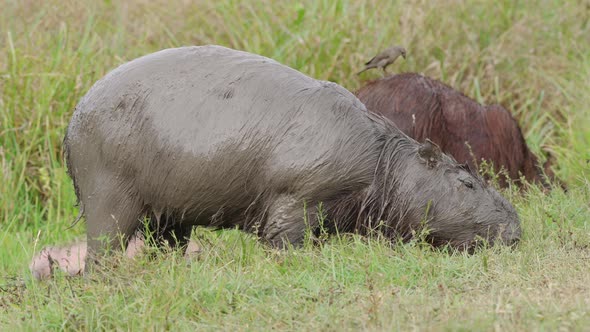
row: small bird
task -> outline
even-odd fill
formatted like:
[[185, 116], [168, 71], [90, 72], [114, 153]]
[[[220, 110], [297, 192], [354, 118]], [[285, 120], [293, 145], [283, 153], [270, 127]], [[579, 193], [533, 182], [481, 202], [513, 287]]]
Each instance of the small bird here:
[[365, 71], [369, 69], [376, 68], [382, 68], [384, 73], [387, 74], [386, 69], [387, 66], [395, 62], [396, 59], [401, 55], [405, 60], [406, 56], [406, 51], [404, 47], [398, 46], [394, 46], [385, 50], [379, 54], [374, 57], [365, 64], [365, 68], [361, 71], [356, 74], [358, 75]]

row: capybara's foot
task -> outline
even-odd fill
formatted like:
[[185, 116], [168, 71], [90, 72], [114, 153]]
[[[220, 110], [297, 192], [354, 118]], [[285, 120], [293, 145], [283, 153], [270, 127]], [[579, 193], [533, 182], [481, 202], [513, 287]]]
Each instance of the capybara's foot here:
[[[60, 270], [70, 276], [82, 275], [85, 268], [85, 262], [87, 254], [87, 245], [86, 241], [79, 241], [69, 246], [63, 247], [46, 247], [37, 255], [33, 258], [29, 268], [34, 277], [38, 280], [51, 278], [56, 269]], [[145, 241], [139, 233], [130, 238], [125, 254], [126, 258], [134, 258], [137, 254], [141, 252], [145, 245]], [[191, 240], [188, 245], [184, 256], [188, 258], [199, 253], [201, 250], [197, 244]]]
[[49, 247], [45, 248], [37, 255], [33, 258], [29, 268], [33, 275], [37, 280], [46, 279], [52, 277], [55, 270], [58, 269], [66, 273], [70, 276], [81, 275], [84, 270], [84, 263], [87, 252], [86, 242], [78, 242], [66, 247]]
[[[33, 258], [29, 267], [34, 277], [38, 280], [50, 278], [57, 269], [62, 271], [70, 276], [82, 275], [85, 268], [85, 262], [87, 254], [87, 241], [79, 241], [69, 246], [61, 247], [46, 247], [37, 255]], [[145, 244], [142, 237], [135, 235], [129, 241], [127, 249], [125, 253], [126, 257], [131, 258], [135, 257], [141, 250]]]

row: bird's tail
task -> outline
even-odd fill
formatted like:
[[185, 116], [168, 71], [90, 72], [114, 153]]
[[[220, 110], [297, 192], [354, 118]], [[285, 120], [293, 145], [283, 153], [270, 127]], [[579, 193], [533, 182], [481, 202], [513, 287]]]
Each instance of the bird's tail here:
[[358, 75], [359, 75], [364, 72], [368, 70], [369, 69], [371, 68], [369, 67], [367, 67], [357, 73], [355, 74]]

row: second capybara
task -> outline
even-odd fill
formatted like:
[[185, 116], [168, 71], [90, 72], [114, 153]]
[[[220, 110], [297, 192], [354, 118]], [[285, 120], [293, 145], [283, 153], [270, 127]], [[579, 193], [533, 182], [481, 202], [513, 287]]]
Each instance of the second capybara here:
[[480, 239], [511, 244], [517, 242], [521, 233], [519, 217], [511, 204], [478, 176], [443, 153], [430, 141], [419, 144], [382, 116], [370, 113], [352, 93], [334, 83], [316, 80], [266, 57], [218, 46], [197, 46], [163, 50], [123, 64], [95, 83], [77, 105], [64, 139], [66, 161], [87, 226], [88, 255], [86, 269], [110, 247], [117, 248], [121, 236], [125, 242], [142, 226], [141, 218], [147, 216], [159, 235], [185, 239], [193, 226], [236, 227], [256, 234], [264, 241], [275, 247], [301, 244], [308, 229], [312, 235], [322, 227], [332, 231], [370, 233], [379, 232], [392, 239], [409, 239], [424, 226], [430, 228], [426, 239], [435, 245], [470, 248]]
[[[499, 105], [482, 105], [440, 81], [415, 73], [403, 73], [370, 82], [356, 92], [356, 96], [363, 102], [369, 111], [385, 116], [394, 122], [398, 128], [411, 137], [421, 142], [428, 138], [441, 147], [444, 152], [453, 156], [458, 162], [468, 164], [473, 170], [478, 169], [478, 164], [482, 159], [492, 163], [497, 174], [503, 167], [509, 179], [519, 182], [521, 174], [527, 181], [549, 187], [549, 183], [543, 175], [543, 170], [551, 181], [555, 178], [550, 166], [550, 158], [544, 165], [540, 165], [536, 156], [529, 150], [518, 124], [508, 111]], [[500, 172], [499, 183], [503, 187], [507, 186], [508, 181]]]

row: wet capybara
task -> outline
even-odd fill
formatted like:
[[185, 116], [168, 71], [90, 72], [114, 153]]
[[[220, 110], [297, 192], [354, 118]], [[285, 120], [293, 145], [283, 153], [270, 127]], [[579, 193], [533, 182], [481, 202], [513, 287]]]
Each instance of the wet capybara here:
[[521, 232], [519, 218], [511, 204], [479, 178], [428, 141], [420, 144], [408, 137], [384, 117], [367, 112], [365, 106], [350, 92], [334, 83], [316, 80], [266, 57], [217, 46], [201, 46], [168, 49], [139, 58], [122, 65], [94, 84], [77, 106], [64, 139], [64, 147], [69, 174], [73, 180], [81, 211], [87, 221], [88, 260], [98, 259], [108, 247], [117, 248], [120, 239], [127, 240], [142, 224], [142, 217], [147, 216], [159, 236], [185, 240], [194, 224], [220, 228], [235, 227], [254, 233], [274, 247], [301, 243], [308, 228], [312, 235], [320, 226], [331, 231], [371, 233], [377, 231], [392, 239], [408, 239], [425, 224], [429, 228], [428, 240], [435, 245], [449, 244], [458, 248], [472, 247], [480, 238], [512, 244], [518, 240]]
[[[542, 168], [550, 179], [555, 179], [549, 161], [541, 168], [538, 164], [537, 157], [528, 149], [518, 124], [508, 111], [499, 105], [483, 106], [460, 92], [437, 80], [414, 73], [403, 73], [370, 82], [356, 92], [356, 96], [363, 102], [369, 111], [385, 116], [394, 122], [398, 128], [411, 137], [422, 143], [427, 137], [442, 148], [443, 152], [450, 154], [460, 163], [466, 163], [473, 169], [478, 169], [478, 164], [482, 159], [492, 162], [497, 174], [503, 167], [510, 179], [519, 183], [521, 174], [531, 183], [540, 183], [546, 187], [550, 186], [543, 175]], [[507, 186], [506, 178], [501, 175], [498, 182], [503, 188]]]

